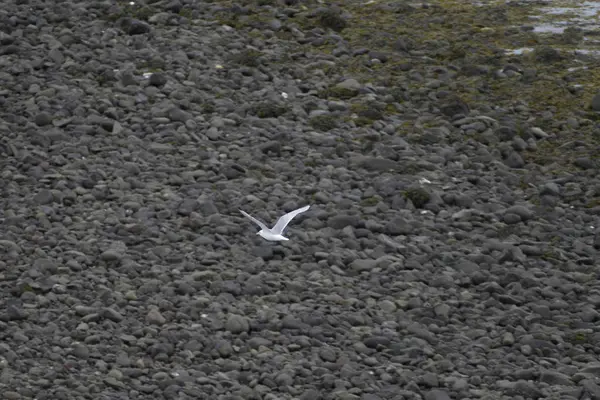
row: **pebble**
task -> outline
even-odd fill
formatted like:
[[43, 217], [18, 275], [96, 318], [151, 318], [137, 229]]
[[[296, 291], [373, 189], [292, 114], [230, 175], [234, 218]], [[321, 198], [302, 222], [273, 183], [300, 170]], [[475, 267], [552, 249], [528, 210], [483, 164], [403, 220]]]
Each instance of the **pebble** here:
[[158, 308], [154, 307], [152, 307], [148, 312], [146, 317], [146, 321], [150, 324], [159, 325], [163, 325], [166, 323], [166, 319], [161, 313]]

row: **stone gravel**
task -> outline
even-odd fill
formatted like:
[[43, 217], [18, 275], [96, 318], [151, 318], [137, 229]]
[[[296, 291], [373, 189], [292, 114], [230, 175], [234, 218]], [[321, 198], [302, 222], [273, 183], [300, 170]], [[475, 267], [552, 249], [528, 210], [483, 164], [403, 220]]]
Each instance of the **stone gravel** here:
[[[600, 181], [597, 158], [581, 155], [574, 168], [557, 175], [526, 157], [555, 133], [525, 124], [526, 135], [519, 134], [529, 111], [470, 105], [441, 93], [457, 76], [452, 66], [420, 65], [399, 67], [399, 79], [419, 83], [418, 88], [370, 83], [335, 68], [338, 61], [366, 56], [374, 63], [388, 62], [388, 55], [370, 49], [352, 48], [339, 36], [348, 13], [342, 7], [292, 1], [251, 3], [270, 17], [247, 29], [223, 22], [224, 14], [252, 22], [250, 5], [173, 0], [131, 6], [126, 2], [54, 2], [4, 1], [0, 16], [0, 386], [3, 399], [228, 399], [294, 400], [600, 399]], [[287, 228], [288, 243], [269, 243], [255, 235], [255, 226], [238, 212], [240, 208], [268, 222], [306, 203], [313, 206]], [[428, 57], [405, 38], [394, 44], [408, 61]], [[305, 30], [287, 18], [300, 12], [329, 26]], [[337, 44], [331, 55], [311, 50], [324, 42]], [[589, 124], [582, 116], [571, 124]]]

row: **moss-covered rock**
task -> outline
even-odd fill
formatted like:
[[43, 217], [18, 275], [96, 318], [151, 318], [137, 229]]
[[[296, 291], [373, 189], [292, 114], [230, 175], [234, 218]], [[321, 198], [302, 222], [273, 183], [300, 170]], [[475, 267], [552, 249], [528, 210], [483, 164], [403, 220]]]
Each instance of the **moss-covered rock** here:
[[321, 98], [334, 98], [344, 100], [350, 99], [358, 95], [358, 90], [356, 89], [343, 87], [341, 86], [335, 85], [321, 91], [317, 94]]
[[430, 195], [426, 189], [419, 187], [413, 187], [408, 189], [404, 193], [405, 198], [411, 201], [416, 208], [422, 208], [428, 203], [430, 199]]
[[231, 58], [231, 62], [236, 64], [245, 66], [250, 67], [258, 67], [261, 63], [260, 57], [263, 55], [260, 51], [250, 49], [234, 55]]
[[271, 102], [264, 102], [259, 104], [254, 107], [254, 113], [260, 118], [276, 118], [282, 115], [287, 112], [287, 108], [281, 105]]
[[564, 58], [557, 49], [547, 46], [544, 46], [534, 49], [532, 55], [536, 62], [546, 63], [551, 63], [560, 61]]
[[367, 102], [365, 103], [358, 103], [352, 104], [350, 108], [351, 112], [356, 113], [358, 117], [370, 120], [370, 121], [379, 120], [383, 118], [383, 112], [385, 108], [384, 104], [373, 102]]
[[328, 131], [337, 127], [338, 122], [336, 117], [330, 114], [319, 115], [311, 118], [310, 123], [313, 128], [322, 131]]
[[562, 42], [565, 44], [577, 44], [584, 40], [584, 36], [583, 31], [582, 29], [577, 27], [570, 26], [564, 29], [562, 36]]
[[332, 9], [327, 9], [320, 12], [318, 16], [318, 20], [320, 25], [325, 28], [331, 29], [337, 32], [341, 32], [345, 27], [346, 29], [347, 24], [346, 20], [341, 16], [339, 12]]

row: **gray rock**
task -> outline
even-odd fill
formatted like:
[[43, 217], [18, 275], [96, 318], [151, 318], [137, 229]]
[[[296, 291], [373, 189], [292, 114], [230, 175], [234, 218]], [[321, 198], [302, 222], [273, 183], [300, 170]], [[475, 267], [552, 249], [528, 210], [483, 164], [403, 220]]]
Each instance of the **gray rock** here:
[[372, 157], [362, 157], [352, 161], [356, 166], [363, 168], [369, 171], [380, 171], [382, 172], [387, 171], [394, 170], [398, 168], [398, 162], [386, 158]]
[[534, 383], [524, 380], [520, 380], [515, 383], [512, 393], [515, 395], [519, 395], [523, 396], [527, 398], [528, 397], [536, 400], [544, 397], [543, 393]]
[[319, 357], [323, 360], [329, 362], [334, 362], [337, 360], [337, 356], [335, 351], [332, 348], [328, 347], [322, 347], [319, 351]]
[[448, 319], [451, 309], [447, 304], [443, 303], [439, 304], [434, 307], [434, 312], [436, 316], [445, 320]]
[[504, 211], [508, 214], [514, 214], [519, 216], [521, 220], [525, 221], [531, 219], [534, 215], [533, 211], [528, 208], [524, 206], [518, 205], [516, 205], [509, 208]]
[[[421, 381], [423, 385], [430, 388], [439, 386], [439, 380], [437, 375], [433, 373], [429, 372], [427, 372], [422, 376]], [[444, 395], [437, 394], [434, 398], [444, 398], [438, 396], [443, 396]], [[443, 392], [445, 393], [447, 397], [447, 393]], [[428, 396], [430, 392], [428, 392]]]
[[580, 168], [585, 170], [592, 169], [596, 167], [595, 162], [591, 159], [587, 157], [579, 157], [574, 160], [574, 165]]
[[165, 74], [160, 72], [155, 72], [150, 75], [149, 80], [149, 84], [153, 86], [160, 87], [164, 86], [167, 82], [167, 78]]
[[100, 254], [100, 259], [104, 261], [120, 261], [123, 257], [123, 256], [122, 252], [117, 249], [108, 249]]
[[573, 384], [573, 381], [566, 375], [556, 371], [548, 370], [543, 370], [540, 375], [540, 381], [547, 383], [551, 385], [563, 385], [568, 386]]
[[121, 322], [124, 318], [119, 312], [114, 309], [110, 307], [106, 307], [102, 312], [103, 317], [114, 322]]
[[600, 93], [597, 94], [593, 96], [595, 97], [592, 98], [590, 106], [593, 111], [600, 111]]
[[58, 267], [55, 261], [51, 259], [47, 258], [38, 258], [40, 259], [36, 259], [33, 263], [33, 269], [39, 271], [40, 271], [44, 274], [54, 274], [58, 271]]
[[362, 88], [362, 85], [356, 80], [352, 78], [349, 78], [337, 84], [336, 87], [344, 89], [358, 90]]
[[384, 348], [389, 346], [391, 342], [390, 338], [383, 336], [372, 336], [365, 338], [363, 341], [364, 345], [368, 347], [369, 348], [376, 349], [380, 347], [384, 347]]
[[511, 346], [515, 343], [515, 339], [513, 334], [510, 332], [506, 332], [502, 337], [502, 345], [507, 346]]
[[510, 225], [516, 224], [522, 221], [521, 217], [519, 215], [512, 213], [507, 212], [507, 213], [504, 214], [503, 219], [504, 222]]
[[[600, 386], [590, 379], [585, 379], [580, 382], [580, 384], [583, 388], [585, 395], [589, 396], [591, 400], [596, 400], [600, 399]], [[585, 397], [580, 397], [583, 398]]]
[[390, 220], [385, 226], [385, 233], [392, 235], [404, 235], [412, 233], [411, 223], [410, 225], [407, 220], [401, 217], [395, 217]]
[[194, 118], [193, 117], [190, 113], [180, 109], [181, 108], [173, 107], [169, 112], [169, 119], [173, 121], [184, 122], [185, 122]]
[[377, 260], [367, 259], [358, 259], [353, 261], [349, 264], [348, 268], [351, 272], [355, 274], [359, 274], [364, 271], [369, 271], [376, 267], [377, 263]]
[[39, 127], [49, 125], [52, 123], [52, 118], [49, 113], [43, 112], [41, 112], [35, 116], [35, 120], [34, 121]]
[[454, 266], [455, 269], [464, 273], [470, 275], [480, 270], [480, 266], [475, 263], [469, 260], [465, 259], [460, 259]]
[[230, 315], [225, 325], [225, 329], [231, 333], [238, 334], [243, 332], [247, 332], [249, 329], [249, 324], [247, 319], [239, 315]]
[[424, 398], [426, 400], [451, 400], [451, 398], [449, 394], [444, 390], [438, 389], [434, 389], [425, 393]]
[[504, 162], [508, 167], [515, 168], [522, 168], [525, 166], [525, 162], [520, 154], [512, 150], [504, 160]]
[[150, 25], [142, 21], [135, 19], [133, 19], [124, 24], [126, 30], [129, 35], [139, 35], [149, 33], [151, 29]]
[[21, 305], [17, 304], [12, 304], [7, 306], [5, 312], [0, 315], [0, 320], [5, 321], [19, 321], [27, 319], [29, 315]]
[[354, 227], [358, 226], [359, 221], [359, 217], [355, 215], [337, 215], [329, 218], [328, 222], [328, 226], [335, 229], [342, 229], [347, 226], [351, 226]]
[[88, 359], [90, 355], [89, 349], [86, 345], [79, 343], [73, 344], [73, 348], [72, 353], [75, 357], [83, 359]]
[[33, 198], [33, 199], [36, 204], [43, 205], [52, 203], [54, 199], [52, 192], [49, 190], [43, 189], [37, 193]]
[[146, 320], [149, 324], [160, 325], [158, 326], [163, 325], [166, 323], [166, 319], [161, 313], [158, 308], [154, 307], [151, 307], [146, 316]]
[[541, 186], [540, 190], [539, 191], [540, 195], [544, 195], [559, 196], [560, 194], [560, 188], [556, 183], [552, 182], [548, 182]]

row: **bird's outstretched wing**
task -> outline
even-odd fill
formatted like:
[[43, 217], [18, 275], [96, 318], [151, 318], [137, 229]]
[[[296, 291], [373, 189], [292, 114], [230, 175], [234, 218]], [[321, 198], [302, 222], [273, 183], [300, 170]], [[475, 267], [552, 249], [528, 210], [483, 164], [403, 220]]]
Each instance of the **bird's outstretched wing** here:
[[251, 220], [260, 227], [260, 228], [265, 230], [269, 230], [269, 228], [263, 223], [242, 210], [239, 211], [245, 216]]
[[278, 234], [282, 234], [284, 230], [292, 219], [299, 214], [306, 211], [311, 207], [308, 204], [307, 206], [300, 208], [286, 214], [279, 218], [279, 219], [273, 228], [271, 229], [273, 233]]

